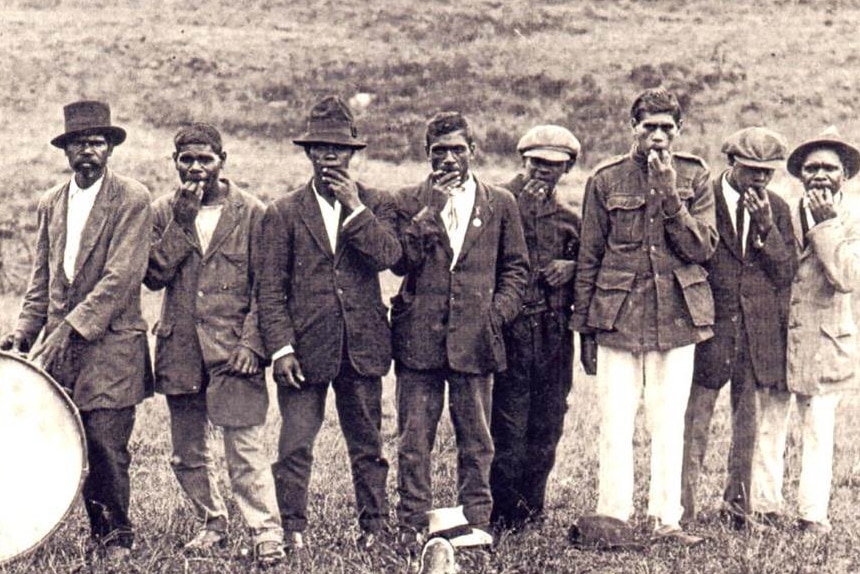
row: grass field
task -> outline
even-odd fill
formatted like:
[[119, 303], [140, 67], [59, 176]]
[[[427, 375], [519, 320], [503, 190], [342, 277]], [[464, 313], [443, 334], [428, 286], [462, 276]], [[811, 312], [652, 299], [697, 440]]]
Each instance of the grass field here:
[[[640, 89], [662, 83], [678, 93], [688, 113], [680, 146], [720, 166], [719, 143], [739, 127], [764, 123], [784, 133], [794, 144], [835, 122], [847, 137], [860, 141], [860, 64], [856, 36], [860, 7], [857, 0], [764, 0], [755, 4], [721, 0], [607, 0], [603, 2], [468, 0], [421, 3], [405, 0], [373, 0], [350, 4], [328, 0], [201, 0], [192, 4], [169, 0], [5, 0], [0, 7], [0, 133], [0, 162], [4, 169], [1, 218], [32, 215], [38, 192], [68, 176], [62, 153], [46, 143], [62, 129], [61, 105], [82, 97], [107, 99], [130, 137], [111, 159], [114, 169], [143, 181], [157, 196], [174, 186], [170, 139], [181, 122], [207, 120], [223, 128], [228, 155], [227, 175], [268, 201], [308, 177], [307, 161], [289, 139], [302, 130], [306, 109], [322, 93], [369, 94], [370, 104], [356, 111], [360, 129], [372, 145], [355, 159], [354, 172], [365, 182], [390, 189], [424, 177], [421, 137], [425, 119], [440, 108], [458, 108], [471, 116], [479, 139], [479, 174], [492, 182], [508, 179], [517, 167], [512, 151], [520, 134], [535, 123], [557, 122], [569, 126], [585, 145], [580, 163], [564, 182], [565, 197], [576, 203], [588, 170], [608, 156], [626, 151], [630, 139], [625, 117], [631, 100]], [[793, 529], [735, 534], [710, 517], [698, 526], [710, 541], [691, 551], [663, 545], [644, 553], [577, 552], [564, 541], [568, 525], [579, 515], [593, 511], [596, 501], [596, 413], [593, 380], [577, 369], [559, 460], [549, 486], [549, 520], [541, 530], [502, 539], [492, 554], [463, 555], [465, 572], [498, 573], [860, 573], [860, 477], [851, 471], [860, 459], [858, 397], [848, 397], [840, 407], [831, 509], [835, 532], [827, 539], [806, 538]], [[156, 397], [141, 406], [133, 439], [132, 517], [139, 531], [131, 572], [228, 574], [255, 571], [239, 517], [232, 506], [232, 543], [221, 555], [187, 558], [178, 549], [196, 528], [167, 462], [170, 454], [165, 403]], [[277, 572], [354, 573], [406, 572], [407, 563], [393, 552], [359, 553], [352, 544], [356, 533], [345, 447], [332, 409], [318, 440], [312, 484], [310, 550], [287, 561]], [[87, 526], [81, 505], [41, 550], [0, 570], [3, 574], [70, 572], [82, 565]], [[705, 509], [718, 508], [730, 430], [725, 396], [720, 401], [700, 494]], [[455, 502], [455, 451], [450, 424], [446, 418], [434, 462], [438, 505]], [[393, 378], [386, 378], [384, 427], [388, 460], [396, 462]], [[645, 509], [648, 438], [637, 431], [637, 510]], [[791, 433], [786, 486], [789, 513], [794, 507], [799, 459], [797, 433]], [[14, 319], [20, 299], [0, 296], [0, 326], [4, 333]], [[273, 409], [266, 429], [272, 460], [279, 420]], [[146, 313], [150, 321], [157, 315], [158, 296], [146, 294]], [[797, 192], [787, 176], [775, 182], [788, 196]], [[396, 468], [393, 464], [388, 488], [393, 497]], [[396, 285], [385, 275], [389, 295]]]

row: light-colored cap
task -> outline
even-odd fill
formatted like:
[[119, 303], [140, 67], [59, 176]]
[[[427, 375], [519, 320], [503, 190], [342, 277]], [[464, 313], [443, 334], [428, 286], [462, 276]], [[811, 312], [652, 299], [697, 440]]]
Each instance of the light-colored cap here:
[[566, 128], [555, 125], [541, 125], [530, 128], [518, 142], [517, 151], [524, 157], [537, 157], [549, 161], [559, 162], [573, 160], [575, 161], [581, 149], [581, 145], [577, 138]]
[[737, 163], [752, 167], [768, 169], [775, 169], [783, 165], [787, 152], [787, 143], [784, 137], [772, 130], [762, 127], [749, 127], [740, 130], [729, 136], [724, 142], [721, 149], [723, 153], [734, 158]]

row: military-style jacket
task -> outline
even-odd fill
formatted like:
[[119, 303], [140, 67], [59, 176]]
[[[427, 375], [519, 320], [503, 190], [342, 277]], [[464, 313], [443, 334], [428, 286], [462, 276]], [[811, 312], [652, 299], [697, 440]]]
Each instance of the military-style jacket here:
[[579, 332], [596, 334], [598, 344], [633, 351], [667, 350], [699, 342], [711, 336], [714, 319], [713, 297], [702, 264], [714, 254], [718, 239], [715, 223], [714, 197], [706, 164], [695, 156], [673, 153], [672, 162], [677, 174], [676, 187], [681, 200], [679, 212], [668, 216], [663, 212], [661, 196], [648, 185], [647, 159], [634, 151], [627, 155], [614, 158], [599, 166], [586, 184], [582, 233], [574, 291], [573, 328]]

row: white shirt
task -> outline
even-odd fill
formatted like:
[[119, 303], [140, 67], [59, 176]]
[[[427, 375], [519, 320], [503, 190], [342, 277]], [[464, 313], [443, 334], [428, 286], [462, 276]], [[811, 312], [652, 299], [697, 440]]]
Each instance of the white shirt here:
[[[731, 186], [725, 174], [722, 179], [722, 192], [727, 204], [729, 215], [733, 229], [737, 230], [737, 210], [738, 204], [741, 198], [740, 193]], [[741, 253], [745, 251], [749, 229], [749, 222], [750, 218], [748, 212], [744, 218], [744, 223], [742, 232]]]
[[[317, 192], [315, 181], [312, 181], [311, 186], [315, 197], [319, 205], [332, 253], [336, 253], [337, 239], [342, 208], [342, 205], [337, 199], [331, 204]], [[272, 356], [272, 361], [275, 361], [282, 357], [295, 352], [292, 345], [288, 345], [276, 351]], [[344, 219], [342, 226], [346, 226], [350, 221], [365, 209], [365, 205], [359, 205], [352, 213]]]
[[476, 183], [472, 175], [468, 174], [467, 178], [463, 185], [450, 191], [448, 199], [441, 213], [453, 253], [450, 269], [453, 270], [463, 245], [467, 229], [470, 224], [470, 220], [476, 197]]
[[223, 204], [215, 205], [201, 205], [195, 220], [195, 226], [202, 253], [206, 253], [223, 209]]
[[68, 191], [68, 205], [66, 227], [66, 241], [63, 262], [63, 269], [70, 282], [74, 279], [75, 265], [80, 246], [83, 231], [103, 181], [104, 175], [87, 188], [82, 190], [77, 184], [73, 176]]

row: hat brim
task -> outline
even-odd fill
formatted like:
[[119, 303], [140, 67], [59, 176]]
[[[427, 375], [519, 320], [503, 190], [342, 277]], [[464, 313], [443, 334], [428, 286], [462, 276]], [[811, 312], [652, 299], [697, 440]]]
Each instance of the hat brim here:
[[825, 139], [818, 139], [803, 143], [793, 150], [787, 161], [787, 169], [790, 174], [799, 179], [801, 177], [802, 165], [808, 155], [814, 151], [821, 149], [830, 149], [836, 152], [840, 157], [843, 163], [846, 173], [848, 179], [853, 178], [860, 170], [860, 150], [851, 145], [839, 140]]
[[735, 163], [750, 167], [764, 169], [776, 170], [784, 165], [784, 159], [762, 160], [758, 160], [736, 155], [733, 155]]
[[331, 144], [340, 145], [356, 149], [362, 149], [367, 147], [367, 143], [356, 138], [352, 138], [340, 133], [306, 133], [298, 138], [292, 140], [294, 144], [304, 147], [315, 144]]
[[566, 162], [571, 160], [574, 156], [568, 152], [547, 148], [532, 148], [522, 152], [522, 157], [534, 157], [553, 162]]
[[97, 135], [104, 135], [111, 145], [115, 147], [122, 144], [126, 138], [126, 133], [124, 129], [116, 126], [95, 126], [79, 130], [73, 130], [60, 135], [51, 140], [51, 144], [58, 148], [65, 148], [69, 140], [82, 136]]
[[453, 547], [458, 548], [493, 545], [493, 537], [490, 533], [478, 528], [472, 528], [470, 533], [450, 538], [448, 540]]

